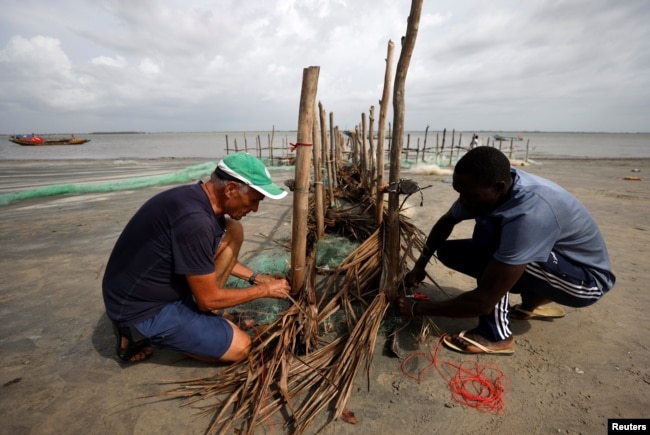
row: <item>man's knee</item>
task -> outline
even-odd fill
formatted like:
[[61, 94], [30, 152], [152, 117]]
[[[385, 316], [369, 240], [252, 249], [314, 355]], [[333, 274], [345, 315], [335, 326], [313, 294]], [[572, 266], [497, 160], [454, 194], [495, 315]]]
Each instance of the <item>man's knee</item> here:
[[[228, 253], [228, 259], [225, 261], [231, 261], [232, 257], [237, 258], [244, 239], [244, 232], [242, 224], [240, 222], [227, 218], [226, 221], [226, 231], [220, 242], [219, 246], [215, 255], [215, 260], [219, 260], [224, 252]], [[228, 275], [230, 274], [230, 270], [222, 271]]]
[[227, 240], [231, 243], [239, 245], [243, 243], [244, 236], [244, 232], [243, 225], [238, 221], [226, 217], [226, 234], [223, 240]]
[[220, 359], [220, 361], [227, 362], [235, 362], [243, 359], [247, 357], [251, 351], [252, 343], [251, 339], [247, 334], [237, 327], [233, 325], [233, 339], [231, 345], [225, 353]]

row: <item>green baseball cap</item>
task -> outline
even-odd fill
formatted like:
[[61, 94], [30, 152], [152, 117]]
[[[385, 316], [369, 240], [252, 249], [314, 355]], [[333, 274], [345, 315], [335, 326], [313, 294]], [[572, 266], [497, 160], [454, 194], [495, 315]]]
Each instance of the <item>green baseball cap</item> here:
[[227, 155], [218, 163], [217, 168], [232, 177], [256, 190], [266, 196], [273, 199], [283, 199], [288, 193], [273, 182], [271, 178], [268, 170], [262, 162], [262, 161], [250, 154], [243, 152]]

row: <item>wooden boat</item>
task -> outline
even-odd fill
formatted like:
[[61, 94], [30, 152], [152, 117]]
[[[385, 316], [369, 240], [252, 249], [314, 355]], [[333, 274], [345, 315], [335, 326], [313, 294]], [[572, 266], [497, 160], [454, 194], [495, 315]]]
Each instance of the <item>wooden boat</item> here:
[[[343, 133], [345, 135], [352, 138], [355, 138], [357, 134], [357, 131], [355, 130], [344, 130]], [[389, 139], [388, 140], [392, 139], [391, 135], [387, 134], [386, 133], [385, 139]], [[376, 132], [373, 136], [373, 139], [377, 140], [378, 139], [378, 135]], [[369, 139], [370, 138], [368, 134], [367, 139]]]
[[43, 136], [33, 135], [16, 135], [10, 136], [9, 140], [17, 144], [25, 146], [33, 146], [56, 145], [79, 145], [90, 141], [90, 139], [84, 138], [75, 138], [73, 134], [69, 137], [57, 138], [44, 138]]
[[519, 136], [505, 136], [497, 134], [494, 135], [494, 140], [497, 141], [511, 141], [509, 140], [518, 141], [523, 141], [523, 137]]

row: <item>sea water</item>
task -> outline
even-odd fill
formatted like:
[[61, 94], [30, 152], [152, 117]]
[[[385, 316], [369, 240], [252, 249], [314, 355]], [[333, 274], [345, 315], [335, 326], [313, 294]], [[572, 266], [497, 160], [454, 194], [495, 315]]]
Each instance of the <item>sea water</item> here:
[[[92, 141], [82, 145], [46, 146], [23, 146], [9, 142], [9, 136], [0, 136], [0, 160], [98, 159], [139, 159], [184, 158], [203, 160], [215, 160], [224, 156], [227, 148], [230, 152], [236, 148], [241, 151], [246, 150], [255, 154], [258, 146], [264, 149], [263, 156], [268, 155], [266, 150], [271, 143], [276, 157], [291, 155], [289, 144], [296, 141], [297, 131], [252, 131], [246, 132], [131, 133], [101, 133], [82, 135], [77, 133], [77, 137], [86, 137]], [[473, 134], [477, 134], [481, 145], [500, 145], [493, 140], [495, 134], [511, 137], [521, 136], [523, 140], [512, 142], [514, 158], [522, 159], [526, 156], [531, 159], [558, 158], [650, 158], [650, 133], [609, 133], [499, 132], [453, 132], [448, 130], [445, 135], [445, 149], [449, 150], [451, 144], [464, 148], [469, 146]], [[413, 149], [426, 147], [428, 151], [442, 146], [443, 132], [429, 130], [426, 134], [422, 131], [405, 132], [403, 147]], [[500, 143], [504, 153], [510, 153], [511, 142], [507, 140]]]

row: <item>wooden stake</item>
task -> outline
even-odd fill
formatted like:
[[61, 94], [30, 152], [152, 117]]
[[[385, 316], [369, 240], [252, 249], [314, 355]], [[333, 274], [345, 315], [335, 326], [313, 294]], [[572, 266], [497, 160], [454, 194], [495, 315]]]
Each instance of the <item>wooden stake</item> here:
[[269, 157], [273, 165], [274, 158], [273, 149], [274, 133], [274, 126], [273, 124], [271, 135], [269, 141]]
[[428, 130], [429, 130], [429, 126], [428, 124], [425, 130], [425, 134], [423, 143], [422, 158], [423, 163], [425, 160], [426, 149]]
[[452, 166], [453, 155], [454, 151], [455, 133], [455, 129], [453, 129], [452, 132], [451, 145], [450, 150], [450, 154], [448, 166]]
[[[327, 180], [328, 195], [330, 199], [330, 205], [333, 205], [333, 199], [334, 195], [332, 181], [332, 173], [331, 160], [329, 150], [329, 140], [326, 113], [321, 102], [319, 102], [320, 132], [321, 130], [322, 160], [325, 166], [325, 173]], [[325, 210], [327, 206], [325, 197], [323, 206]]]
[[368, 157], [369, 160], [368, 165], [368, 172], [367, 177], [371, 195], [375, 193], [375, 186], [373, 183], [376, 175], [375, 164], [375, 156], [374, 137], [375, 133], [374, 128], [374, 106], [370, 106], [369, 113], [369, 133], [368, 135], [369, 139], [368, 146], [369, 144]]
[[360, 147], [361, 170], [362, 178], [362, 186], [368, 187], [368, 180], [367, 176], [369, 171], [369, 165], [367, 147], [366, 141], [367, 141], [368, 132], [367, 125], [366, 114], [364, 111], [361, 115], [361, 139], [359, 143]]
[[317, 114], [318, 112], [315, 108], [313, 114], [314, 118], [312, 124], [312, 135], [313, 151], [312, 155], [313, 160], [314, 174], [315, 202], [315, 212], [317, 232], [317, 237], [320, 241], [324, 236], [324, 213], [323, 190], [323, 183], [321, 157], [321, 137], [319, 131]]
[[390, 95], [390, 90], [392, 83], [392, 70], [394, 47], [394, 43], [389, 39], [388, 44], [386, 66], [382, 99], [379, 101], [380, 105], [380, 111], [378, 125], [377, 165], [377, 198], [376, 202], [377, 206], [377, 221], [378, 227], [383, 222], [383, 213], [384, 191], [378, 187], [383, 187], [384, 183], [384, 169], [386, 122], [387, 113]]
[[447, 128], [443, 129], [442, 140], [440, 151], [440, 161], [442, 164], [444, 157], [444, 152], [446, 137], [446, 129]]
[[302, 289], [305, 279], [305, 265], [307, 254], [306, 252], [308, 213], [310, 161], [311, 151], [310, 147], [299, 144], [310, 144], [312, 140], [312, 127], [319, 70], [319, 66], [311, 66], [303, 70], [303, 80], [301, 93], [297, 140], [295, 171], [295, 182], [293, 208], [292, 231], [291, 272], [291, 279], [292, 293], [296, 294]]
[[[329, 148], [330, 156], [330, 164], [332, 168], [331, 178], [330, 181], [333, 187], [336, 187], [338, 183], [338, 179], [336, 153], [336, 137], [334, 123], [333, 112], [330, 112], [329, 120], [330, 138], [330, 150]], [[333, 195], [330, 199], [332, 207], [334, 204], [334, 198]]]
[[392, 301], [397, 298], [398, 284], [400, 277], [399, 269], [401, 264], [400, 254], [401, 246], [400, 240], [399, 207], [400, 198], [397, 187], [400, 177], [400, 160], [403, 142], [405, 109], [405, 85], [407, 72], [415, 45], [422, 8], [423, 0], [412, 0], [410, 13], [408, 19], [406, 36], [402, 38], [402, 49], [397, 67], [393, 96], [394, 117], [393, 128], [393, 135], [390, 165], [390, 176], [389, 209], [385, 225], [386, 233], [386, 245], [384, 249], [384, 262], [386, 266], [383, 270], [380, 288], [387, 292], [388, 300]]

